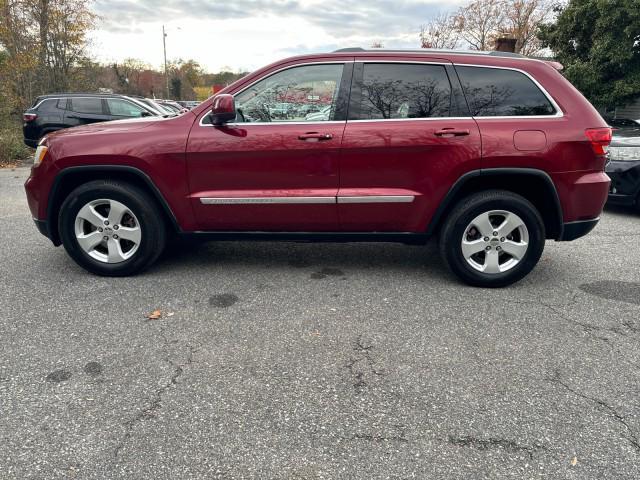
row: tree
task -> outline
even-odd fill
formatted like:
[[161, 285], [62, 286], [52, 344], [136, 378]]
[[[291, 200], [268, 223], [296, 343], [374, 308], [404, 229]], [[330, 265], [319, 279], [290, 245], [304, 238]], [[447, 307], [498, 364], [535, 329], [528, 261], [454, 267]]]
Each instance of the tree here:
[[557, 60], [564, 65], [564, 74], [597, 107], [613, 107], [627, 104], [640, 97], [640, 2], [636, 0], [618, 0], [614, 9], [609, 1], [601, 0], [571, 0], [564, 6], [555, 7], [557, 18], [555, 22], [543, 25], [540, 30], [540, 36], [544, 46], [551, 48]]
[[425, 24], [420, 27], [420, 36], [421, 48], [448, 49], [453, 49], [457, 47], [459, 43], [460, 33], [457, 24], [455, 16], [448, 13], [440, 13], [434, 17]]
[[0, 48], [7, 52], [8, 58], [0, 74], [0, 79], [10, 85], [12, 101], [16, 108], [24, 108], [36, 95], [47, 92], [71, 89], [75, 87], [72, 70], [86, 59], [87, 33], [92, 28], [95, 16], [90, 9], [90, 0], [0, 0]]
[[505, 1], [504, 18], [504, 24], [501, 28], [501, 33], [517, 40], [516, 45], [516, 52], [525, 55], [535, 55], [540, 53], [542, 49], [542, 43], [538, 37], [539, 27], [549, 20], [553, 13], [548, 0], [513, 0], [511, 1]]
[[540, 53], [542, 47], [537, 35], [540, 25], [548, 21], [552, 13], [548, 4], [549, 0], [475, 0], [463, 6], [453, 13], [442, 13], [437, 15], [421, 27], [420, 40], [422, 48], [455, 48], [462, 46], [476, 50], [490, 50], [494, 48], [496, 38], [503, 36], [516, 39], [516, 53], [521, 53], [525, 55], [534, 55]]
[[455, 17], [455, 21], [461, 38], [474, 50], [489, 50], [493, 48], [493, 41], [503, 25], [505, 17], [504, 4], [503, 0], [474, 0], [459, 9]]
[[120, 92], [138, 95], [146, 95], [140, 83], [142, 72], [149, 68], [147, 64], [137, 59], [132, 58], [128, 58], [119, 64], [115, 62], [112, 67], [117, 79], [118, 89]]

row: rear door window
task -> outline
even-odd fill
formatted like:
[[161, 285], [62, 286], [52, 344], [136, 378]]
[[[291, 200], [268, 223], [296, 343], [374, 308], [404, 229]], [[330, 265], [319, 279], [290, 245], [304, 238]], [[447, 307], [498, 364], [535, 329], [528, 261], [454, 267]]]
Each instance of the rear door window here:
[[141, 117], [146, 110], [140, 106], [136, 105], [131, 102], [122, 99], [114, 98], [110, 98], [106, 100], [108, 108], [112, 116], [133, 117]]
[[450, 116], [451, 106], [451, 86], [444, 66], [425, 64], [365, 63], [363, 67], [362, 80], [358, 82], [360, 96], [359, 111], [354, 117], [358, 119], [399, 119], [445, 117]]
[[465, 95], [473, 116], [483, 117], [504, 116], [529, 116], [552, 115], [557, 112], [549, 100], [541, 90], [526, 74], [513, 70], [481, 67], [461, 66], [455, 66], [460, 78]]
[[71, 110], [79, 113], [94, 114], [99, 115], [103, 114], [102, 102], [102, 98], [71, 98]]

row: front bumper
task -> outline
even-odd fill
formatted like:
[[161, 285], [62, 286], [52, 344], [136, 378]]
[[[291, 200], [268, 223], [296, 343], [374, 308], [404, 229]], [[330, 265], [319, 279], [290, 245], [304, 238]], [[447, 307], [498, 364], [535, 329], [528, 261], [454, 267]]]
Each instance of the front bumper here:
[[612, 161], [606, 166], [606, 171], [611, 180], [607, 203], [617, 205], [632, 206], [637, 204], [640, 193], [640, 160], [636, 161]]

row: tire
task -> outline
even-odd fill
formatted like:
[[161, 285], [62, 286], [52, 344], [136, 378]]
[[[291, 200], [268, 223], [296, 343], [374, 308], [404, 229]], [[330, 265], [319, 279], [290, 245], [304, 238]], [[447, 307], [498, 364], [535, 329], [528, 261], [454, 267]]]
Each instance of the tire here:
[[61, 239], [65, 249], [78, 265], [92, 273], [105, 276], [126, 276], [138, 273], [149, 267], [161, 254], [165, 246], [167, 234], [165, 222], [155, 200], [143, 190], [131, 184], [115, 180], [99, 180], [89, 182], [78, 187], [67, 196], [59, 210], [58, 225]]
[[451, 271], [463, 281], [472, 286], [493, 288], [506, 286], [515, 283], [527, 275], [537, 264], [544, 248], [546, 235], [543, 221], [537, 209], [525, 198], [511, 192], [499, 190], [490, 190], [470, 195], [459, 202], [448, 215], [440, 233], [440, 253]]

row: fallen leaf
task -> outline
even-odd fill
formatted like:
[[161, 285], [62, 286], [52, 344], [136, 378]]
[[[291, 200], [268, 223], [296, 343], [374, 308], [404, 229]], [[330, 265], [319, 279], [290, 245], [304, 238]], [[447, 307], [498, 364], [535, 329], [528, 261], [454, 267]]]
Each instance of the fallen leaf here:
[[158, 319], [161, 317], [162, 313], [160, 310], [154, 310], [154, 311], [147, 315], [147, 317], [149, 320], [153, 320]]
[[574, 456], [570, 463], [572, 467], [573, 466], [576, 466], [577, 462], [577, 457]]
[[166, 315], [166, 317], [170, 317], [174, 315], [176, 313], [174, 312], [168, 312]]

